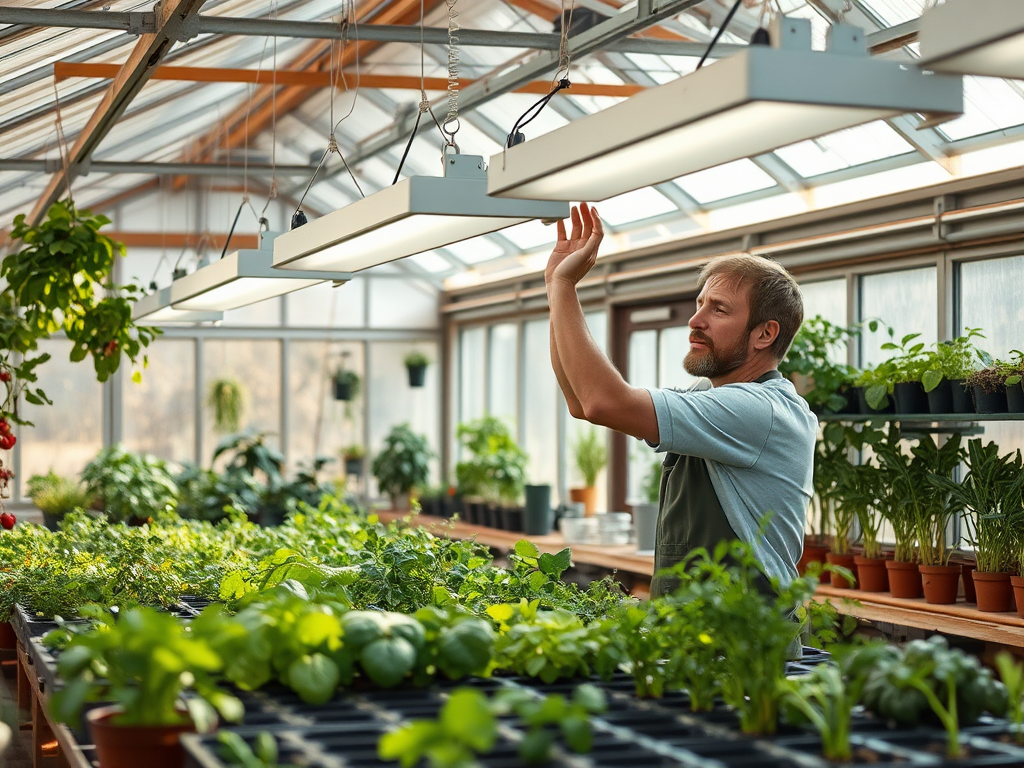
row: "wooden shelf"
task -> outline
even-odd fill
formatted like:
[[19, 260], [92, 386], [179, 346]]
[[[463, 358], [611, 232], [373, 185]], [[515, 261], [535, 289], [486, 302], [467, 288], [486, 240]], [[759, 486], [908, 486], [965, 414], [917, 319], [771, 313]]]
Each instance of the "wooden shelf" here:
[[831, 414], [818, 416], [819, 422], [834, 422], [838, 421], [861, 422], [885, 422], [892, 421], [922, 423], [973, 423], [991, 421], [1024, 421], [1024, 413], [1010, 413], [988, 414], [971, 413], [959, 414], [909, 414], [875, 413], [873, 414]]

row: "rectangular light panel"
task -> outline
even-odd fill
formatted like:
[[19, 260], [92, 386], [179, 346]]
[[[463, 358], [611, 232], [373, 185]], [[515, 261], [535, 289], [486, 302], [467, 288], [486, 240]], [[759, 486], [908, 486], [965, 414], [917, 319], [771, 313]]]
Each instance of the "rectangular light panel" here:
[[952, 0], [927, 10], [921, 17], [919, 37], [922, 65], [934, 71], [1018, 79], [1024, 79], [1024, 3], [1019, 0]]

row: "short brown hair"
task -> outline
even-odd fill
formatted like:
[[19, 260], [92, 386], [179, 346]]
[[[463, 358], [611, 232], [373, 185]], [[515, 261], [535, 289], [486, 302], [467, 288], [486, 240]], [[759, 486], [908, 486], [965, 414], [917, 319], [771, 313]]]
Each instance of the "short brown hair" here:
[[733, 279], [740, 285], [749, 280], [751, 285], [749, 305], [748, 333], [759, 325], [770, 320], [778, 321], [780, 331], [770, 349], [779, 362], [784, 358], [803, 320], [803, 306], [802, 295], [796, 281], [788, 271], [774, 260], [749, 254], [735, 254], [716, 257], [704, 265], [700, 273], [697, 286], [699, 291], [713, 277], [719, 276]]

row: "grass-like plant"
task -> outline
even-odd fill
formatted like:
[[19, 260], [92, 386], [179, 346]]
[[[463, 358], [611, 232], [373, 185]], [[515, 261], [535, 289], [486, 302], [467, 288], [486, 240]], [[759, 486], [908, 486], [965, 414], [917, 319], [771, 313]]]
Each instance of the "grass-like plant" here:
[[604, 434], [592, 427], [583, 431], [573, 444], [572, 449], [575, 463], [583, 478], [584, 487], [590, 488], [596, 484], [597, 477], [607, 464], [608, 457]]
[[214, 421], [214, 431], [220, 434], [227, 434], [236, 432], [240, 430], [246, 405], [246, 394], [244, 386], [240, 381], [232, 378], [222, 378], [211, 382], [207, 396], [207, 405], [212, 412]]

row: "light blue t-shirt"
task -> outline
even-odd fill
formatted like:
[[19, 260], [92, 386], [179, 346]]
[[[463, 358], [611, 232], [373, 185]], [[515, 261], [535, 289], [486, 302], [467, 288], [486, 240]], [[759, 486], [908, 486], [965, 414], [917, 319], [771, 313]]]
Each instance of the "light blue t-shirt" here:
[[[788, 379], [778, 378], [759, 383], [738, 383], [712, 388], [709, 380], [702, 379], [685, 391], [670, 389], [649, 389], [657, 415], [660, 443], [654, 450], [704, 458], [722, 509], [738, 538], [752, 544], [768, 575], [787, 585], [797, 574], [796, 564], [801, 556], [807, 509], [812, 495], [813, 454], [818, 422]], [[769, 512], [773, 514], [763, 537], [758, 535], [760, 520]]]

